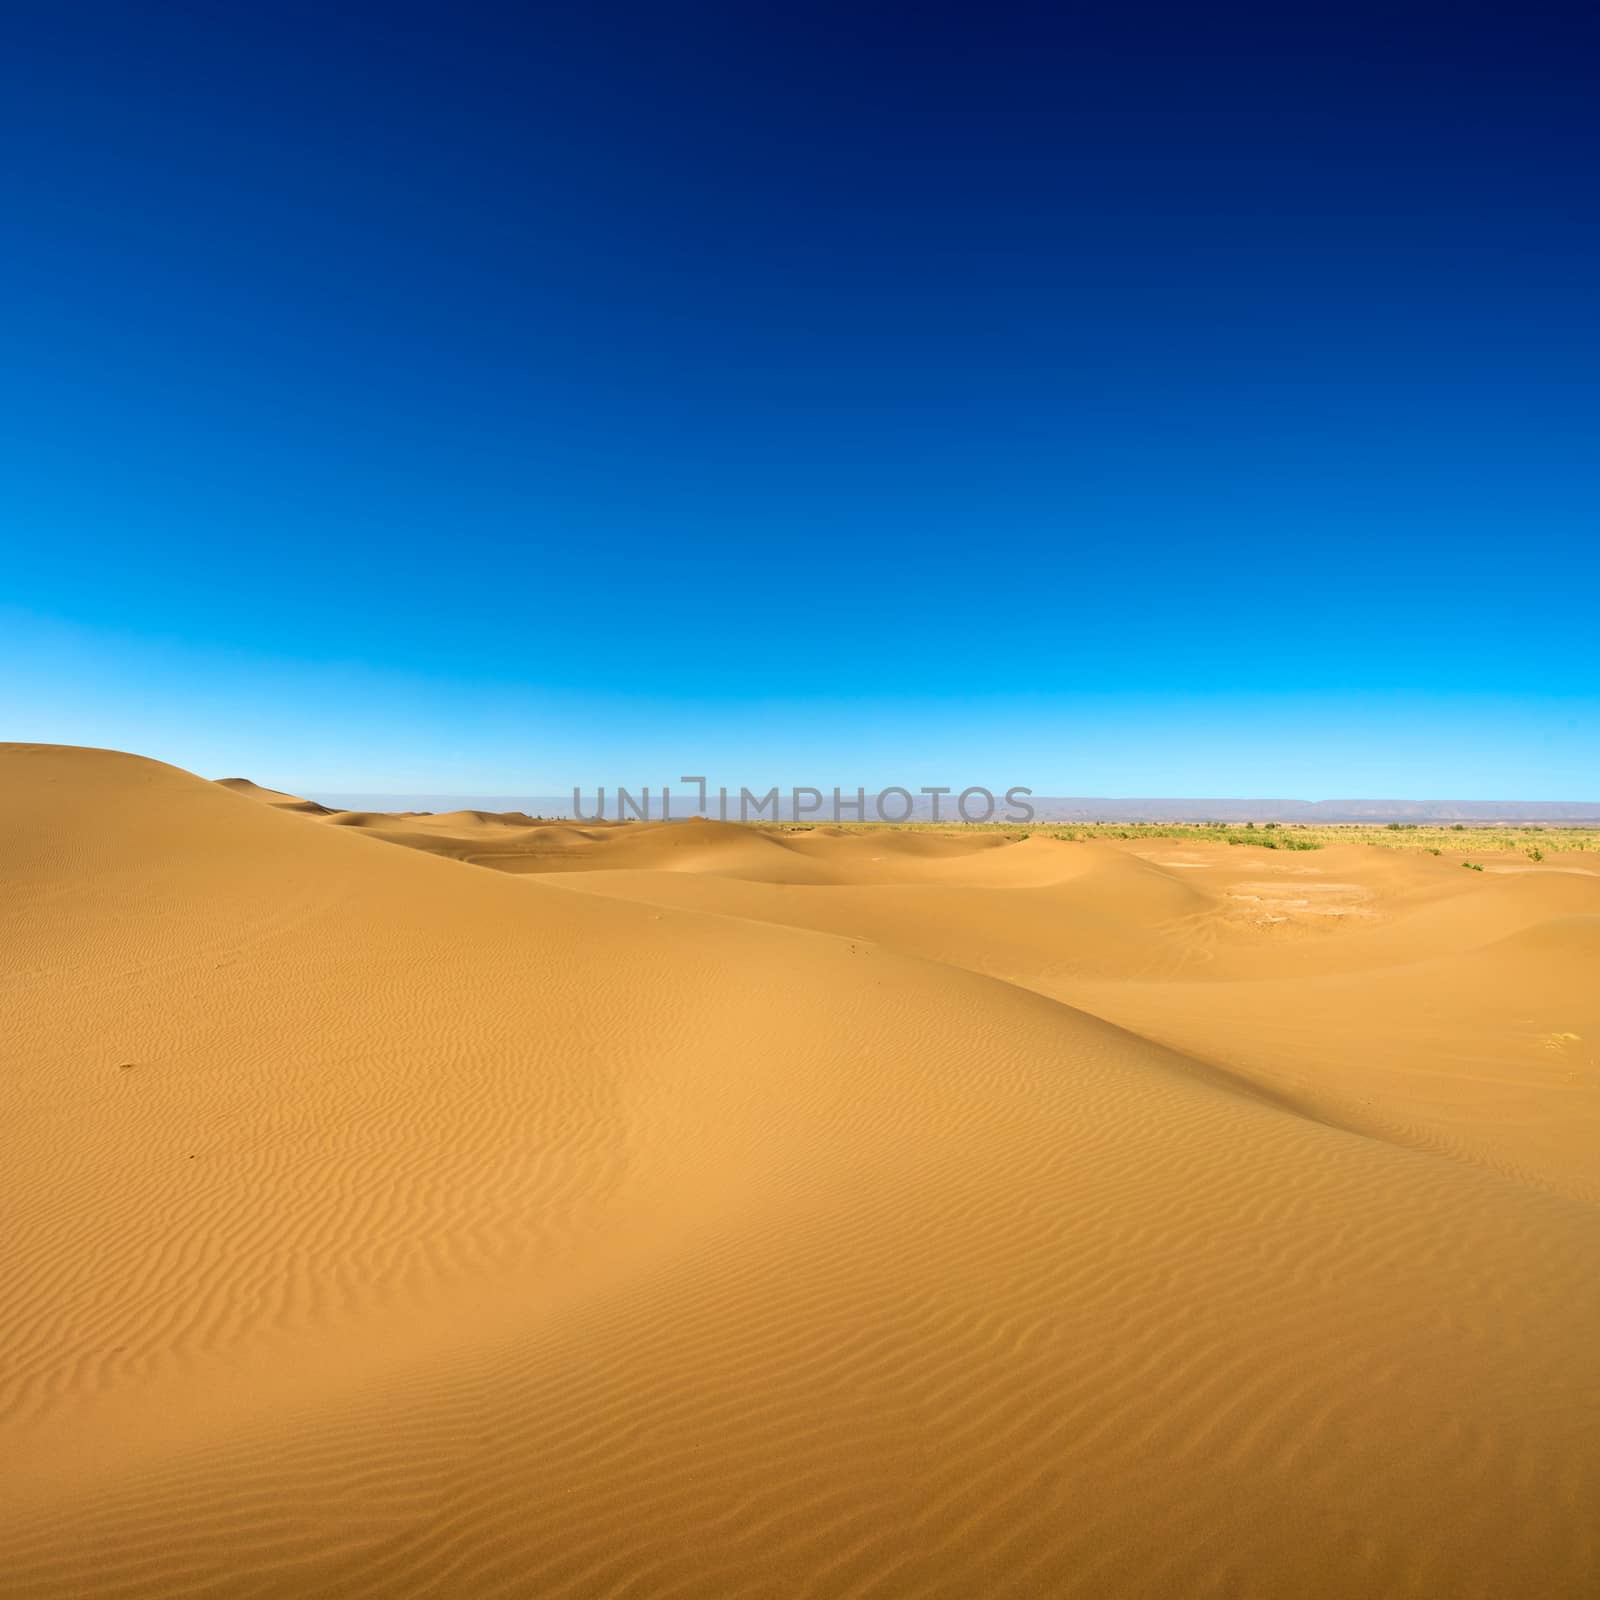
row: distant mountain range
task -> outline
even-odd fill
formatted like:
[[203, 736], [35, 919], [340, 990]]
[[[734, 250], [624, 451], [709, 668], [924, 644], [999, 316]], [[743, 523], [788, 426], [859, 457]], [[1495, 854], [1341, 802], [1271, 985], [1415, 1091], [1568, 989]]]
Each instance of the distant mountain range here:
[[[1416, 801], [1400, 799], [1335, 799], [1316, 801], [1274, 798], [1166, 798], [1048, 797], [1035, 795], [1031, 801], [1037, 822], [1299, 822], [1308, 824], [1401, 822], [1487, 826], [1503, 824], [1600, 825], [1600, 801]], [[371, 794], [331, 794], [317, 791], [313, 798], [337, 809], [394, 812], [444, 812], [467, 809], [494, 812], [518, 812], [534, 817], [561, 818], [573, 816], [572, 794], [503, 796]], [[673, 816], [680, 819], [695, 814], [686, 795], [673, 790]], [[928, 820], [928, 801], [919, 796], [912, 819]], [[606, 816], [615, 816], [615, 793], [607, 793]], [[738, 820], [737, 792], [730, 799], [729, 819]], [[659, 790], [653, 790], [651, 817], [659, 815]], [[944, 799], [942, 817], [950, 817], [952, 798]], [[594, 812], [593, 796], [585, 796], [583, 810]], [[787, 821], [791, 812], [785, 795], [781, 815]], [[1003, 797], [996, 817], [1005, 814]]]
[[1384, 823], [1392, 821], [1484, 825], [1539, 822], [1571, 825], [1600, 823], [1600, 802], [1478, 801], [1416, 801], [1396, 799], [1333, 799], [1313, 802], [1291, 799], [1211, 798], [1183, 799], [1114, 798], [1035, 799], [1033, 803], [1040, 820], [1085, 821], [1218, 821], [1223, 822]]

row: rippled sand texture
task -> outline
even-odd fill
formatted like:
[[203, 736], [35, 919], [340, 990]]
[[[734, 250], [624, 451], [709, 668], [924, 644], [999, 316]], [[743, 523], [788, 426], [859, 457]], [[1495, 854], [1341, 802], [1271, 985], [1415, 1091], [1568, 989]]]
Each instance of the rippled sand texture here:
[[544, 825], [522, 818], [352, 816], [105, 751], [0, 746], [0, 1048], [8, 1104], [1, 1128], [0, 1591], [9, 1596], [1174, 1596], [1593, 1596], [1600, 1578], [1600, 881], [1595, 869], [1345, 848], [1296, 855], [1177, 842]]

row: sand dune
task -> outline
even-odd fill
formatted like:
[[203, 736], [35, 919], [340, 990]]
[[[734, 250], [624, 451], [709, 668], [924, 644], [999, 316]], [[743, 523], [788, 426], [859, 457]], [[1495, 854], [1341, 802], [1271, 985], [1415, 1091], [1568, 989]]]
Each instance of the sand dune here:
[[1175, 842], [539, 823], [527, 817], [358, 815], [108, 752], [0, 745], [4, 1057], [11, 1102], [3, 1139], [0, 1593], [21, 1596], [1592, 1596], [1600, 1579], [1600, 1014], [1600, 875], [1570, 869], [1465, 873], [1451, 861], [1350, 847], [1292, 856]]
[[333, 809], [318, 802], [262, 787], [242, 777], [217, 780], [219, 786], [282, 810], [324, 817], [336, 814]]

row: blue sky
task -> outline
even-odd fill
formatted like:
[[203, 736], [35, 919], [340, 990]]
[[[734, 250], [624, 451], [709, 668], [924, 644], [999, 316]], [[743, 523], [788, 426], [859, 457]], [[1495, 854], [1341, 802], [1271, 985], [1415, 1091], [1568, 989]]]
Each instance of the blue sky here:
[[1600, 701], [1593, 650], [1600, 561], [1600, 210], [1595, 18], [1468, 8], [1265, 10], [687, 5], [610, 7], [25, 7], [12, 35], [0, 380], [0, 734], [111, 746], [301, 790], [526, 793], [703, 771], [731, 782], [1026, 783], [1041, 793], [1600, 798]]

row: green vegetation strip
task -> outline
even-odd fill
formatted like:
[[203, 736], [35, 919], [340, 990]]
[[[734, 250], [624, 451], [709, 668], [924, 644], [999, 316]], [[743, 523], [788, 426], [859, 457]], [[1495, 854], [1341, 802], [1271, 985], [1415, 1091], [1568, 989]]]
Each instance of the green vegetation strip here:
[[1391, 849], [1422, 850], [1437, 856], [1468, 848], [1484, 853], [1521, 853], [1537, 863], [1548, 854], [1600, 851], [1600, 828], [1519, 826], [1420, 825], [1403, 823], [1314, 825], [1282, 823], [1103, 823], [961, 824], [945, 821], [901, 823], [788, 823], [775, 825], [782, 831], [806, 831], [823, 826], [831, 831], [862, 832], [890, 828], [937, 832], [995, 832], [1016, 840], [1036, 835], [1066, 840], [1164, 838], [1217, 842], [1268, 849], [1302, 851], [1342, 844], [1360, 844]]

